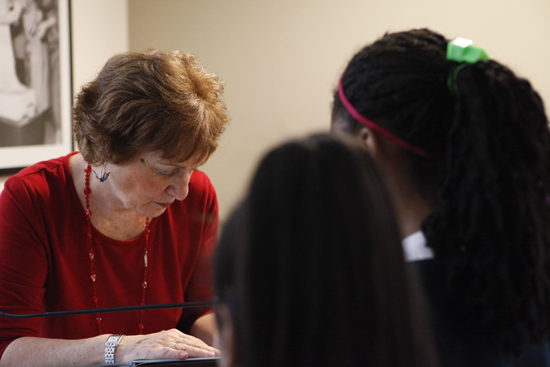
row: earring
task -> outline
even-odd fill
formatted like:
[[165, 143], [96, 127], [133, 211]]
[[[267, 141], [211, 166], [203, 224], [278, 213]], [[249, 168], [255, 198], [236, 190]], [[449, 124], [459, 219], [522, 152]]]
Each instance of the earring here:
[[98, 177], [98, 174], [94, 171], [93, 171], [97, 179], [102, 183], [106, 181], [107, 180], [110, 173], [111, 172], [105, 172], [106, 161], [104, 164], [102, 168], [101, 173]]

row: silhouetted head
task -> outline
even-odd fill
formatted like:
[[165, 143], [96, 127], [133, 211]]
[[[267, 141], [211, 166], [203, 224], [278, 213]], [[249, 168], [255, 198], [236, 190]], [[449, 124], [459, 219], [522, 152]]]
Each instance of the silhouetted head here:
[[290, 141], [270, 151], [261, 161], [245, 199], [228, 221], [219, 244], [215, 274], [220, 302], [228, 304], [238, 328], [235, 333], [238, 355], [243, 366], [333, 366], [337, 365], [356, 366], [374, 365], [409, 366], [424, 366], [431, 365], [426, 327], [419, 319], [408, 272], [405, 267], [399, 231], [391, 201], [382, 176], [364, 147], [338, 137], [327, 135], [315, 135], [305, 139]]

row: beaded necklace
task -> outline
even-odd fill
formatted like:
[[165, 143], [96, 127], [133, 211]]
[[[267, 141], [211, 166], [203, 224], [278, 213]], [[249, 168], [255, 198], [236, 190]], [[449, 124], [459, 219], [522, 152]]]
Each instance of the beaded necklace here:
[[[85, 170], [85, 185], [84, 192], [85, 196], [87, 227], [87, 245], [89, 253], [88, 255], [91, 272], [90, 279], [93, 290], [93, 295], [92, 300], [96, 310], [98, 308], [98, 300], [96, 288], [96, 276], [94, 264], [94, 252], [92, 244], [91, 212], [90, 207], [89, 196], [91, 192], [89, 180], [90, 180], [90, 174], [92, 171], [91, 166], [88, 164]], [[142, 296], [140, 305], [145, 305], [145, 296], [147, 285], [148, 249], [149, 237], [150, 233], [149, 226], [149, 219], [147, 216], [146, 221], [144, 255], [144, 264], [143, 279], [141, 284], [142, 290]], [[140, 323], [138, 324], [139, 334], [143, 334], [144, 325], [143, 321], [144, 311], [141, 311]], [[101, 323], [101, 318], [98, 313], [96, 313], [95, 324], [96, 322], [99, 334], [102, 334]]]

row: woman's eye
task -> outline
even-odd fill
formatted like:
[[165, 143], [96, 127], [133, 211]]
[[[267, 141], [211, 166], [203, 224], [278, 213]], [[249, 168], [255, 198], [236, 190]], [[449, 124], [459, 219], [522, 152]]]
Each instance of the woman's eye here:
[[159, 168], [156, 168], [157, 172], [158, 172], [163, 175], [168, 176], [174, 175], [173, 174], [177, 171], [175, 170], [167, 170]]

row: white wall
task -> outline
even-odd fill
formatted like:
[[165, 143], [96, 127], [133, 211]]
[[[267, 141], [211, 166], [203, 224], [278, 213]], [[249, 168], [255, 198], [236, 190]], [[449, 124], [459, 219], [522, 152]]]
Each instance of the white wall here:
[[[128, 22], [128, 0], [71, 0], [72, 46], [72, 55], [73, 93], [76, 94], [81, 85], [92, 79], [109, 57], [116, 53], [124, 52], [129, 49]], [[8, 176], [0, 176], [0, 191], [4, 183]]]
[[192, 52], [211, 70], [219, 74], [226, 83], [226, 100], [233, 120], [222, 140], [222, 145], [205, 167], [218, 192], [222, 219], [242, 193], [259, 158], [271, 145], [290, 136], [328, 128], [331, 94], [339, 75], [353, 53], [385, 32], [420, 27], [430, 27], [452, 38], [459, 36], [472, 39], [493, 57], [507, 64], [520, 74], [530, 79], [546, 101], [550, 101], [550, 74], [547, 69], [550, 58], [550, 1], [543, 0], [245, 0], [131, 0], [129, 4], [130, 50], [142, 50], [146, 48], [175, 49]]
[[129, 50], [128, 9], [128, 0], [71, 0], [72, 32], [73, 78], [73, 93], [77, 93], [81, 86], [94, 78], [108, 58], [115, 54]]

